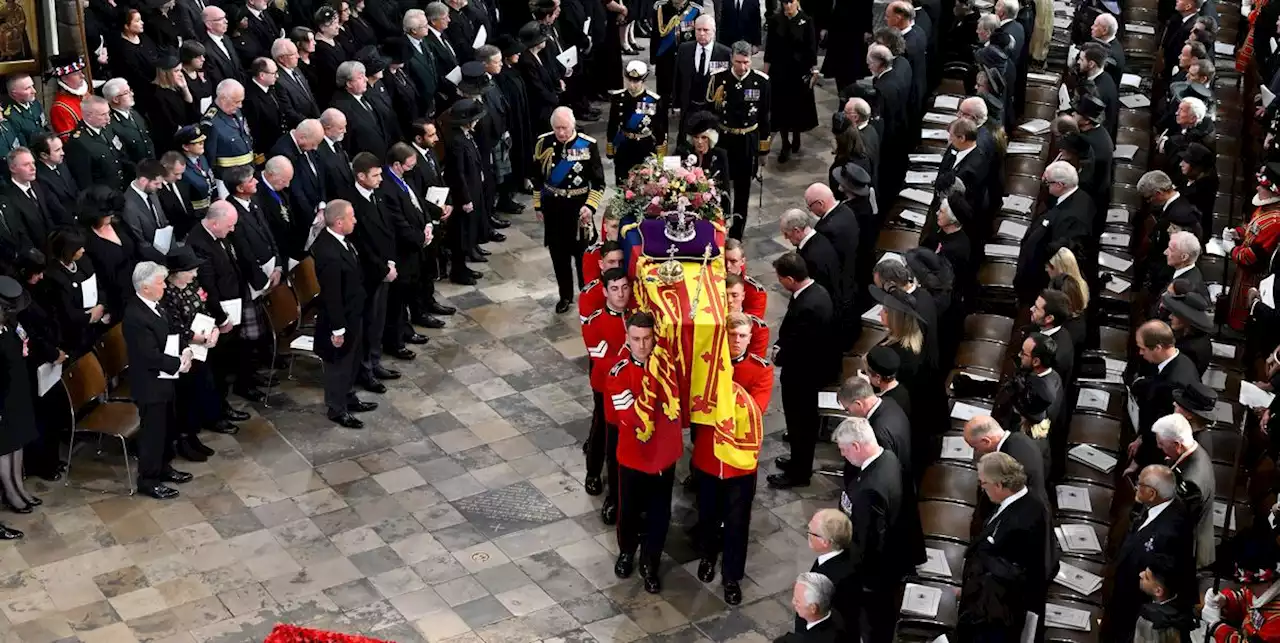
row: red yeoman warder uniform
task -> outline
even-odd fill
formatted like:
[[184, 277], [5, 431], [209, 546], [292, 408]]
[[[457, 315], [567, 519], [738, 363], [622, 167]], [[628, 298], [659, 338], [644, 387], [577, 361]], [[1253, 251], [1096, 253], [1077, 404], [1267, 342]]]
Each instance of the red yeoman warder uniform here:
[[590, 380], [595, 404], [590, 432], [586, 447], [586, 474], [588, 478], [599, 478], [607, 460], [608, 466], [606, 503], [616, 503], [618, 465], [616, 456], [617, 430], [612, 411], [604, 401], [605, 390], [609, 369], [618, 359], [626, 344], [625, 313], [614, 311], [606, 305], [590, 314], [582, 326], [583, 337], [590, 363]]
[[761, 319], [765, 317], [767, 301], [767, 291], [761, 283], [745, 274], [742, 275], [745, 283], [745, 295], [743, 305], [743, 312], [748, 315]]
[[1264, 276], [1268, 265], [1268, 259], [1280, 244], [1280, 201], [1258, 205], [1248, 224], [1234, 229], [1241, 241], [1230, 253], [1230, 259], [1238, 266], [1230, 294], [1232, 298], [1228, 323], [1234, 330], [1243, 331], [1249, 316], [1248, 293], [1251, 288], [1255, 288]]
[[683, 438], [680, 432], [658, 427], [648, 436], [635, 406], [644, 389], [645, 364], [636, 360], [629, 350], [624, 350], [622, 357], [608, 372], [606, 388], [606, 404], [612, 407], [618, 430], [617, 456], [619, 467], [617, 536], [620, 553], [633, 555], [640, 548], [639, 562], [642, 567], [648, 566], [656, 575], [671, 517], [671, 495], [674, 479], [675, 465], [683, 453]]
[[[740, 582], [744, 574], [751, 510], [756, 484], [756, 469], [741, 469], [730, 465], [717, 458], [715, 451], [716, 431], [701, 426], [696, 432], [692, 466], [703, 474], [697, 477], [699, 539], [704, 558], [699, 570], [701, 576], [705, 567], [713, 573], [717, 552], [723, 553], [722, 578], [724, 582]], [[756, 409], [748, 409], [759, 420], [768, 405], [774, 381], [773, 366], [766, 360], [749, 351], [733, 360], [733, 381], [745, 390]]]
[[1217, 643], [1276, 643], [1280, 641], [1280, 583], [1275, 583], [1260, 596], [1255, 596], [1250, 588], [1222, 590], [1221, 620], [1210, 627], [1211, 639]]
[[[578, 304], [580, 319], [584, 324], [589, 316], [596, 311], [605, 307], [606, 299], [604, 283], [598, 278], [587, 282], [585, 286], [581, 289], [578, 300]], [[597, 260], [596, 266], [598, 271], [599, 264]]]

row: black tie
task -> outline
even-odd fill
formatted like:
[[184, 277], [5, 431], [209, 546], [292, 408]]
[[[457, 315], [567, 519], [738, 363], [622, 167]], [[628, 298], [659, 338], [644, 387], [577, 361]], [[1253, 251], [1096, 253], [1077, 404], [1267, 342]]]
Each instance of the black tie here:
[[34, 187], [28, 187], [25, 191], [28, 198], [38, 205], [39, 205], [39, 201], [33, 188]]
[[706, 46], [702, 47], [702, 53], [699, 74], [704, 76], [708, 74], [708, 52]]
[[150, 211], [153, 216], [153, 218], [156, 222], [157, 226], [161, 226], [162, 224], [160, 217], [154, 204], [151, 198], [148, 195], [145, 200]]

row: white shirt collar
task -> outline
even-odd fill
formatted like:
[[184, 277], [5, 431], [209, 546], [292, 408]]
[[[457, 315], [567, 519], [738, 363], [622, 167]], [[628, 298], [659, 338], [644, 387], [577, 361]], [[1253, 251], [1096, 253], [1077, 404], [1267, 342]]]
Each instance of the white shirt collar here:
[[1099, 68], [1092, 73], [1088, 78], [1089, 80], [1093, 80], [1105, 72], [1105, 68]]
[[1172, 356], [1161, 362], [1157, 366], [1158, 372], [1162, 372], [1164, 368], [1181, 353], [1176, 348]]
[[809, 228], [807, 232], [798, 245], [796, 249], [802, 249], [806, 244], [816, 233], [813, 228]]
[[877, 397], [876, 400], [871, 408], [868, 412], [866, 418], [869, 420], [880, 407], [883, 401], [881, 397]]
[[1025, 485], [1022, 489], [1006, 498], [1001, 502], [991, 520], [993, 520], [1000, 515], [1003, 510], [1014, 502], [1027, 495], [1028, 489]]
[[131, 189], [140, 196], [141, 196], [144, 201], [148, 201], [150, 195], [138, 187], [135, 182], [131, 182], [130, 185]]
[[252, 80], [253, 84], [257, 85], [264, 93], [270, 93], [271, 89], [272, 88], [262, 85], [256, 78]]
[[820, 619], [806, 624], [806, 631], [812, 629], [819, 624], [829, 619], [832, 613], [829, 610], [828, 613]]
[[957, 149], [955, 158], [953, 162], [953, 167], [958, 166], [961, 161], [975, 149], [976, 149], [976, 144], [964, 150], [959, 150]]
[[120, 109], [115, 107], [111, 107], [112, 112], [118, 114], [122, 117], [127, 119], [131, 119], [131, 110], [124, 109]]
[[1003, 436], [998, 442], [996, 451], [999, 452], [1008, 439], [1012, 432], [1006, 431]]
[[1178, 199], [1181, 194], [1175, 191], [1173, 195], [1163, 204], [1162, 211], [1163, 212], [1167, 211], [1171, 203]]
[[1062, 327], [1063, 326], [1059, 325], [1049, 329], [1042, 329], [1038, 332], [1047, 336], [1052, 336], [1059, 332]]
[[812, 279], [808, 279], [802, 286], [792, 293], [792, 300], [796, 299], [803, 291], [809, 287], [814, 283]]
[[246, 5], [247, 10], [256, 18], [260, 18], [263, 11]]
[[345, 235], [335, 232], [332, 228], [326, 227], [325, 229], [346, 249], [348, 248], [347, 242], [345, 240]]
[[914, 26], [914, 22], [913, 22], [899, 32], [904, 36], [912, 30]]
[[355, 186], [358, 192], [368, 201], [372, 202], [372, 198], [374, 191], [366, 188], [357, 183]]
[[438, 38], [442, 41], [444, 41], [443, 33], [437, 30], [433, 26], [428, 25], [429, 32]]
[[338, 145], [339, 144], [325, 135], [324, 140], [329, 146], [331, 151], [335, 151]]
[[1187, 272], [1196, 266], [1193, 264], [1187, 266], [1175, 269], [1173, 275], [1173, 279], [1176, 279]]
[[1152, 522], [1169, 506], [1173, 499], [1171, 499], [1149, 508], [1146, 519], [1139, 528], [1139, 531], [1144, 528]]
[[250, 200], [241, 198], [233, 195], [228, 196], [243, 206], [245, 210], [249, 210], [251, 205]]
[[158, 301], [152, 301], [139, 294], [137, 296], [152, 312], [158, 316], [160, 315], [158, 308]]
[[1004, 19], [1000, 21], [999, 26], [1003, 26], [1007, 24], [1013, 20], [1014, 19]]
[[419, 154], [425, 157], [434, 153], [431, 150], [421, 147], [415, 142], [409, 142]]
[[1078, 187], [1073, 187], [1059, 197], [1057, 203], [1061, 203], [1076, 192], [1078, 189]]
[[864, 471], [877, 459], [884, 453], [884, 449], [882, 447], [876, 454], [870, 457], [862, 463], [862, 466], [858, 468]]
[[31, 183], [20, 183], [15, 179], [11, 179], [12, 183], [19, 188], [25, 192], [31, 190]]
[[85, 127], [91, 131], [95, 135], [100, 135], [103, 130], [92, 126], [85, 122]]
[[817, 564], [821, 565], [842, 553], [844, 551], [841, 549], [836, 549], [829, 552], [822, 554], [817, 557]]

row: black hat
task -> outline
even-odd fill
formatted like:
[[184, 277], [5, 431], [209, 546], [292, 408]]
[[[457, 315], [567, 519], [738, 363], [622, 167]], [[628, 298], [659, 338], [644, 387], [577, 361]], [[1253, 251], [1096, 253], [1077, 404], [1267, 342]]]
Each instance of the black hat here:
[[1211, 150], [1201, 143], [1196, 142], [1192, 142], [1183, 150], [1179, 154], [1180, 160], [1187, 162], [1192, 168], [1206, 169], [1214, 167], [1216, 163], [1216, 156]]
[[86, 64], [83, 58], [75, 54], [67, 53], [63, 54], [57, 54], [50, 56], [48, 63], [49, 70], [45, 73], [47, 78], [59, 78], [85, 69]]
[[896, 376], [901, 365], [901, 360], [897, 352], [886, 346], [875, 346], [866, 355], [865, 361], [869, 371], [883, 378], [892, 378]]
[[856, 163], [851, 161], [835, 169], [833, 175], [836, 180], [841, 191], [853, 196], [867, 196], [870, 192], [871, 179], [869, 173]]
[[892, 287], [888, 290], [872, 285], [869, 290], [874, 300], [888, 309], [907, 314], [918, 321], [922, 320], [916, 308], [914, 296], [896, 287]]
[[1092, 156], [1092, 149], [1090, 143], [1083, 136], [1076, 132], [1072, 132], [1063, 136], [1058, 143], [1060, 150], [1066, 151], [1076, 155], [1076, 157], [1082, 160]]
[[179, 128], [175, 135], [175, 143], [180, 146], [202, 142], [207, 138], [198, 125], [187, 125]]
[[[992, 122], [998, 123], [1004, 120], [1002, 116], [1005, 106], [1003, 99], [998, 92], [982, 92], [980, 96], [988, 106], [988, 120]], [[992, 87], [993, 91], [996, 88]]]
[[1181, 229], [1188, 230], [1194, 226], [1198, 228], [1201, 224], [1199, 211], [1194, 208], [1168, 208], [1163, 214], [1165, 223], [1176, 225]]
[[1023, 379], [1023, 383], [1013, 401], [1016, 410], [1023, 419], [1036, 423], [1052, 418], [1046, 416], [1056, 397], [1045, 378], [1032, 375]]
[[990, 93], [1000, 97], [1006, 96], [1007, 87], [1006, 80], [1000, 67], [984, 65], [982, 68], [987, 80], [987, 85], [990, 89]]
[[1280, 192], [1280, 162], [1269, 162], [1259, 168], [1256, 176], [1259, 186], [1274, 192]]
[[1073, 103], [1072, 108], [1075, 112], [1085, 117], [1096, 124], [1102, 124], [1105, 118], [1105, 105], [1098, 97], [1091, 94], [1086, 94], [1081, 96]]
[[464, 98], [457, 101], [449, 110], [454, 124], [461, 125], [469, 123], [477, 120], [483, 116], [485, 112], [485, 108], [483, 104], [473, 99]]
[[992, 47], [1005, 54], [1007, 59], [1014, 43], [1014, 41], [1011, 35], [1002, 31], [996, 31], [990, 35], [988, 42]]
[[523, 49], [529, 49], [541, 44], [547, 40], [547, 35], [543, 32], [539, 23], [530, 21], [519, 29], [517, 37], [520, 42]]
[[1213, 101], [1213, 91], [1208, 87], [1200, 83], [1184, 82], [1176, 84], [1171, 91], [1174, 98], [1179, 102], [1185, 98], [1196, 98], [1208, 104]]
[[198, 256], [190, 246], [184, 245], [176, 245], [170, 249], [165, 262], [167, 268], [172, 272], [187, 271], [197, 268], [205, 263], [204, 259]]
[[388, 64], [387, 60], [381, 54], [377, 47], [370, 45], [363, 48], [357, 53], [356, 58], [365, 68], [366, 75], [371, 77], [383, 72], [387, 68]]
[[158, 69], [170, 70], [180, 65], [180, 61], [179, 56], [176, 50], [166, 48], [159, 50], [155, 64]]
[[229, 33], [235, 33], [240, 27], [240, 22], [248, 18], [248, 13], [243, 5], [232, 3], [224, 3], [222, 7], [226, 17], [228, 30]]
[[524, 48], [519, 40], [507, 34], [503, 34], [494, 38], [491, 44], [499, 49], [504, 58], [516, 55], [523, 52]]
[[1217, 331], [1209, 314], [1210, 305], [1206, 298], [1196, 292], [1190, 292], [1183, 295], [1177, 295], [1165, 292], [1161, 299], [1162, 305], [1172, 314], [1184, 320], [1192, 327], [1207, 333]]
[[411, 46], [406, 38], [402, 37], [393, 37], [383, 40], [381, 47], [381, 55], [387, 59], [388, 64], [393, 65], [406, 64], [411, 56], [410, 48]]
[[23, 311], [30, 303], [32, 295], [16, 280], [8, 276], [0, 276], [0, 306], [12, 313]]
[[338, 19], [338, 13], [336, 9], [328, 4], [324, 4], [317, 9], [314, 14], [315, 27], [318, 28], [321, 24], [326, 24], [334, 20]]
[[485, 70], [485, 63], [478, 61], [471, 61], [461, 64], [461, 80], [459, 84], [460, 91], [470, 94], [481, 95], [492, 86], [492, 81]]
[[1188, 386], [1173, 390], [1173, 400], [1178, 406], [1195, 415], [1211, 422], [1216, 421], [1216, 412], [1217, 392], [1200, 381], [1194, 381]]
[[690, 115], [687, 122], [686, 132], [688, 136], [693, 136], [703, 134], [709, 131], [714, 131], [718, 132], [719, 120], [717, 116], [710, 112], [702, 111]]

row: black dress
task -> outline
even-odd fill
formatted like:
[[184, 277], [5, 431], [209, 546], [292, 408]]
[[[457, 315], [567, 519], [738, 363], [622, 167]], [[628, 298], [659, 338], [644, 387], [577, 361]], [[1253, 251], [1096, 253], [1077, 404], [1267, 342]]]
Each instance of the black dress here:
[[[91, 260], [98, 273], [99, 300], [115, 320], [123, 320], [125, 299], [134, 293], [132, 282], [132, 272], [137, 263], [142, 259], [137, 246], [130, 235], [117, 223], [112, 223], [120, 242], [119, 245], [99, 236], [91, 230], [86, 233], [86, 258]], [[163, 261], [163, 257], [148, 257], [148, 260]]]
[[318, 104], [322, 109], [328, 107], [336, 90], [336, 71], [340, 65], [348, 60], [348, 56], [341, 45], [331, 45], [317, 38], [315, 42], [315, 50], [311, 57], [313, 74], [311, 78], [313, 92]]
[[541, 133], [535, 131], [524, 82], [518, 69], [504, 63], [503, 71], [495, 77], [494, 81], [510, 106], [510, 112], [506, 122], [511, 138], [510, 158], [512, 166], [509, 181], [521, 183], [533, 173], [532, 160], [534, 138]]
[[377, 35], [374, 29], [364, 18], [353, 15], [343, 27], [343, 32], [353, 48], [349, 53], [349, 57], [354, 58], [357, 52], [368, 46], [377, 44]]
[[[101, 324], [91, 324], [89, 309], [83, 305], [82, 285], [92, 277], [96, 278], [93, 262], [86, 256], [73, 264], [74, 271], [69, 270], [56, 260], [48, 266], [43, 279], [36, 287], [36, 296], [52, 309], [62, 331], [61, 347], [72, 357], [77, 357], [88, 351], [102, 330]], [[97, 302], [107, 308], [104, 298], [104, 284], [98, 279], [98, 295]]]
[[178, 149], [173, 137], [181, 126], [199, 123], [198, 104], [186, 102], [180, 89], [176, 88], [162, 88], [153, 84], [151, 99], [144, 104], [139, 102], [138, 106], [150, 123], [151, 136], [158, 154]]
[[0, 455], [6, 455], [21, 449], [38, 437], [34, 407], [34, 393], [25, 362], [24, 347], [26, 340], [26, 331], [16, 321], [0, 329], [0, 360], [4, 360], [0, 372], [0, 398], [3, 402], [3, 407], [0, 411]]
[[184, 69], [181, 73], [185, 75], [187, 85], [192, 97], [192, 109], [194, 109], [196, 114], [201, 114], [199, 109], [202, 99], [207, 98], [212, 99], [214, 91], [214, 85], [208, 78], [205, 72], [201, 71], [193, 75], [189, 73]]
[[126, 79], [133, 90], [144, 94], [136, 97], [139, 105], [145, 102], [145, 95], [155, 77], [158, 52], [156, 45], [146, 33], [139, 35], [139, 42], [135, 44], [123, 39], [118, 35], [112, 38], [108, 38], [109, 58], [110, 65], [117, 75]]
[[809, 72], [817, 66], [817, 39], [814, 23], [805, 12], [801, 11], [791, 18], [780, 12], [772, 17], [768, 24], [767, 47], [764, 53], [764, 62], [769, 63], [770, 93], [771, 100], [770, 111], [772, 131], [801, 132], [816, 128], [818, 121], [814, 92], [808, 83]]
[[[221, 403], [211, 371], [206, 362], [193, 359], [191, 369], [186, 373], [181, 374], [176, 385], [177, 402], [176, 406], [180, 420], [179, 425], [183, 434], [194, 433], [197, 429], [211, 427], [221, 416]], [[202, 290], [194, 279], [187, 287], [179, 289], [171, 284], [167, 286], [160, 303], [170, 329], [178, 329], [180, 338], [180, 348], [188, 347], [194, 334], [190, 327], [198, 313], [213, 317], [201, 295]]]
[[732, 182], [730, 174], [727, 152], [721, 148], [713, 147], [704, 155], [699, 155], [693, 151], [692, 147], [682, 142], [676, 151], [681, 158], [687, 160], [690, 155], [696, 158], [695, 166], [703, 169], [705, 175], [712, 180], [720, 193], [721, 206], [726, 218], [731, 213], [731, 190]]

